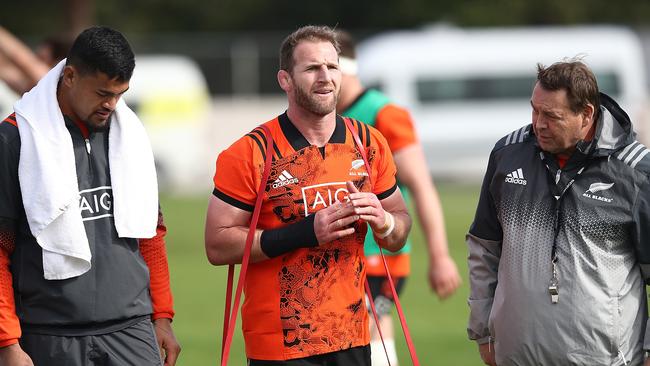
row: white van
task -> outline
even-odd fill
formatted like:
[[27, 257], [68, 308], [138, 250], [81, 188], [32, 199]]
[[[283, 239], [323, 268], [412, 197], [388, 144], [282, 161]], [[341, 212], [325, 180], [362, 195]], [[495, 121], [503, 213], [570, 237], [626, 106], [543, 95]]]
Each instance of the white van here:
[[637, 36], [627, 29], [616, 27], [579, 27], [463, 29], [440, 26], [416, 31], [393, 32], [379, 35], [364, 41], [358, 46], [359, 75], [366, 85], [378, 87], [396, 102], [408, 108], [413, 115], [425, 152], [430, 170], [434, 177], [452, 178], [475, 182], [483, 175], [491, 149], [499, 138], [531, 121], [530, 98], [536, 75], [536, 64], [540, 62], [545, 65], [580, 55], [596, 74], [600, 89], [615, 98], [630, 115], [638, 132], [646, 129], [645, 110], [647, 91], [642, 46]]
[[197, 63], [188, 57], [180, 55], [136, 55], [136, 68], [130, 81], [130, 88], [124, 95], [125, 101], [140, 117], [149, 135], [154, 153], [159, 182], [162, 189], [178, 192], [188, 192], [205, 188], [203, 182], [210, 182], [210, 173], [213, 169], [212, 133], [208, 123], [208, 113], [211, 107], [211, 100], [206, 81]]

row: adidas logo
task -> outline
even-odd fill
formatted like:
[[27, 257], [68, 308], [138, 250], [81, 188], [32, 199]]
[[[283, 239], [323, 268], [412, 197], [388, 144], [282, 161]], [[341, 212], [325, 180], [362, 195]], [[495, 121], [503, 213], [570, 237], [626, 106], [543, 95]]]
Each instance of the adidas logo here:
[[505, 182], [511, 183], [513, 184], [526, 185], [528, 180], [524, 179], [523, 172], [521, 168], [518, 169], [506, 175]]
[[276, 180], [272, 183], [272, 188], [277, 188], [285, 186], [291, 184], [296, 184], [299, 182], [298, 178], [293, 177], [290, 173], [285, 170], [283, 170]]

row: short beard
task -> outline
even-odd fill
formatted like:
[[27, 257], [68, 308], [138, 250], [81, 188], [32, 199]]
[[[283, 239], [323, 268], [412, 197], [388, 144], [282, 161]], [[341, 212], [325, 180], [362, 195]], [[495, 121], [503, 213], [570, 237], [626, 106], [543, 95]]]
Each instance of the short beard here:
[[335, 110], [338, 97], [336, 94], [331, 103], [321, 103], [311, 98], [309, 94], [304, 92], [301, 88], [296, 88], [295, 91], [296, 102], [299, 106], [316, 115], [321, 117], [325, 116], [329, 114]]
[[88, 121], [83, 121], [87, 128], [88, 128], [89, 132], [103, 132], [108, 130], [112, 116], [112, 113], [107, 120], [101, 125], [99, 125], [92, 123]]

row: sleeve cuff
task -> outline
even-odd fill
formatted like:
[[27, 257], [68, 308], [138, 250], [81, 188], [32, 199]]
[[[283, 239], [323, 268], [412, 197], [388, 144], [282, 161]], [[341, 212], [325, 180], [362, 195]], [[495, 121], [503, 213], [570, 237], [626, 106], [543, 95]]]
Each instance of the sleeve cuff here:
[[18, 343], [18, 339], [16, 338], [12, 338], [14, 339], [9, 339], [1, 341], [0, 342], [0, 348], [9, 346]]
[[152, 314], [152, 320], [155, 320], [165, 318], [172, 320], [173, 320], [174, 314], [175, 313], [160, 312], [162, 313], [156, 313]]
[[492, 341], [492, 337], [491, 336], [488, 336], [478, 339], [475, 340], [478, 345], [486, 344], [487, 343]]
[[389, 197], [391, 195], [396, 191], [398, 187], [397, 183], [395, 183], [392, 187], [376, 195], [379, 200], [382, 200]]

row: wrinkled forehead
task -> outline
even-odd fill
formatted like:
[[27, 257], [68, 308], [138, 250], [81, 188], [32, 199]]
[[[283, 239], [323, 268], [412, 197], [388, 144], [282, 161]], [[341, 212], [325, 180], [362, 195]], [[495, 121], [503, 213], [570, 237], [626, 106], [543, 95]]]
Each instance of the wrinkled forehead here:
[[295, 64], [314, 63], [333, 63], [338, 64], [338, 54], [334, 46], [331, 42], [323, 40], [303, 40], [295, 48], [293, 54], [293, 59]]
[[568, 97], [566, 89], [562, 88], [555, 90], [551, 90], [544, 88], [539, 82], [535, 85], [531, 99], [531, 104], [536, 107], [548, 109], [565, 109], [569, 108], [569, 104]]

